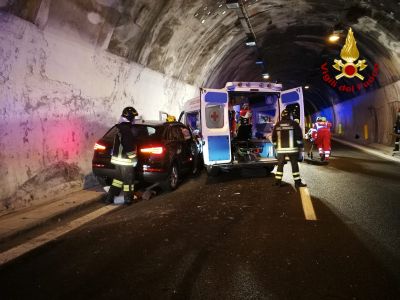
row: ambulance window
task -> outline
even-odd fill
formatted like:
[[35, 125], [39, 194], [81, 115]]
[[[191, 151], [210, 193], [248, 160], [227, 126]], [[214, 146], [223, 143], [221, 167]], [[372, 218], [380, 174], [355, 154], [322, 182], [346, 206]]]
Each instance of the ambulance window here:
[[186, 116], [186, 125], [188, 125], [192, 130], [192, 131], [201, 129], [200, 128], [200, 116], [199, 112], [196, 111], [196, 112], [187, 113]]
[[222, 128], [224, 125], [224, 105], [208, 105], [205, 109], [206, 120], [206, 124], [207, 128]]

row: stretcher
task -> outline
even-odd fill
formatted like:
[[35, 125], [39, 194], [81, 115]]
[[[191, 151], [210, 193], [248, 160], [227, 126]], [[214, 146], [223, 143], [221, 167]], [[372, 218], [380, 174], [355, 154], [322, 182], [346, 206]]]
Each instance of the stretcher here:
[[322, 165], [327, 165], [328, 163], [328, 161], [321, 161], [321, 160], [318, 154], [316, 159], [314, 159], [314, 155], [315, 141], [311, 134], [311, 132], [308, 132], [305, 136], [305, 140], [306, 142], [305, 147], [307, 154], [305, 158], [304, 157], [304, 161], [311, 164]]

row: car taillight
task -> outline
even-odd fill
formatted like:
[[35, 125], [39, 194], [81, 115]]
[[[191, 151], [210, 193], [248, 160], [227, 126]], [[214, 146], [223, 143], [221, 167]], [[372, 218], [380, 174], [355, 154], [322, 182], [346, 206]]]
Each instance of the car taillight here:
[[156, 154], [160, 155], [164, 153], [164, 148], [162, 147], [144, 147], [146, 148], [141, 148], [140, 151], [141, 153], [152, 154]]
[[106, 148], [106, 147], [100, 144], [96, 143], [95, 142], [94, 149], [95, 150], [105, 150]]

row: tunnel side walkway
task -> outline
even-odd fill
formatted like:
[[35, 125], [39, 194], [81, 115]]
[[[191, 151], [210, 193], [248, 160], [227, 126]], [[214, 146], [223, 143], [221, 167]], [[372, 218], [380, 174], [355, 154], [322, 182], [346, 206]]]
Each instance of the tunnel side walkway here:
[[[36, 206], [31, 207], [16, 211], [0, 216], [0, 245], [34, 229], [39, 227], [43, 227], [47, 224], [64, 218], [69, 215], [85, 208], [95, 203], [100, 203], [101, 198], [104, 193], [101, 188], [96, 188], [92, 190], [84, 190], [70, 194], [69, 196], [63, 199]], [[374, 144], [367, 146], [360, 145], [334, 137], [334, 140], [369, 153], [378, 157], [400, 163], [400, 155], [392, 156], [392, 147], [383, 145]], [[5, 249], [0, 249], [1, 252]]]

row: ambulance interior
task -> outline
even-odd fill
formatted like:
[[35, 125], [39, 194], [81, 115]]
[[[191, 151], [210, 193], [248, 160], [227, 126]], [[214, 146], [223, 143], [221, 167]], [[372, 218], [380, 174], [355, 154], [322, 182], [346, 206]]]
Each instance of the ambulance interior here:
[[[229, 106], [232, 113], [230, 123], [232, 138], [235, 138], [239, 140], [258, 139], [263, 139], [271, 141], [273, 126], [276, 122], [278, 117], [278, 102], [279, 94], [272, 93], [242, 92], [229, 92]], [[242, 130], [244, 126], [247, 130]], [[242, 134], [243, 131], [247, 131], [246, 133]]]
[[272, 136], [273, 126], [278, 120], [278, 103], [279, 93], [241, 92], [229, 92], [229, 121], [231, 137], [231, 145], [233, 156], [233, 160], [238, 162], [255, 161], [263, 159], [273, 158]]

